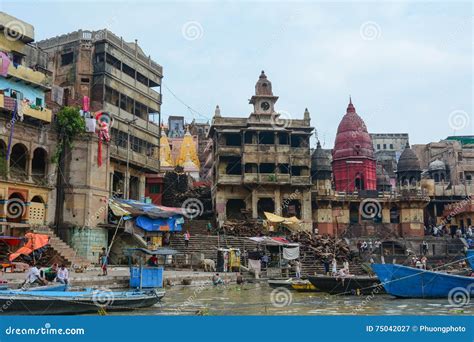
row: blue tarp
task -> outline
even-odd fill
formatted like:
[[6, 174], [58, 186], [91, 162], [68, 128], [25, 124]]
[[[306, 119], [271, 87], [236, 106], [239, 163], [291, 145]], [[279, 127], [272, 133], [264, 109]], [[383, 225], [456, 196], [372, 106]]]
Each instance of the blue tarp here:
[[182, 225], [184, 222], [183, 216], [177, 215], [167, 218], [162, 218], [152, 219], [146, 216], [141, 215], [137, 217], [135, 221], [135, 225], [140, 228], [148, 232], [161, 231], [179, 232], [182, 231]]

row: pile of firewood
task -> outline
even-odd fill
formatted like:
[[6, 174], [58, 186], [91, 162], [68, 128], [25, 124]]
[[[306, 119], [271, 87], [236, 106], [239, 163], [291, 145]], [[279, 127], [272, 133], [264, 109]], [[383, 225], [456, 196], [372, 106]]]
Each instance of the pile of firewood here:
[[332, 237], [328, 236], [314, 235], [310, 233], [305, 231], [300, 231], [302, 232], [293, 233], [289, 238], [291, 241], [300, 243], [302, 249], [306, 249], [312, 251], [314, 254], [316, 259], [322, 260], [327, 258], [331, 258], [335, 256], [337, 260], [349, 259], [351, 258], [351, 254], [349, 246], [345, 241], [339, 238]]
[[258, 236], [266, 234], [266, 231], [262, 223], [256, 220], [239, 220], [235, 219], [233, 220], [229, 220], [225, 221], [221, 229], [228, 235], [244, 237], [251, 237]]

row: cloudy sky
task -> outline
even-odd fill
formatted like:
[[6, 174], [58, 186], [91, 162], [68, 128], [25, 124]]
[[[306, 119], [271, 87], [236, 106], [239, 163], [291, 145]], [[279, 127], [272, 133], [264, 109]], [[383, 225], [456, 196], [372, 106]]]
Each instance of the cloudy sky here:
[[248, 116], [251, 110], [248, 100], [251, 96], [260, 71], [264, 70], [272, 82], [274, 94], [280, 96], [276, 109], [290, 113], [293, 118], [302, 118], [306, 106], [310, 111], [313, 125], [326, 148], [332, 147], [338, 123], [345, 112], [350, 94], [358, 112], [364, 119], [370, 132], [408, 132], [412, 143], [425, 143], [442, 139], [449, 135], [465, 135], [474, 133], [473, 106], [473, 37], [472, 33], [473, 13], [471, 2], [337, 2], [217, 2], [178, 2], [150, 1], [120, 2], [104, 1], [58, 2], [3, 0], [0, 4], [2, 10], [34, 25], [37, 40], [81, 29], [109, 29], [129, 42], [137, 38], [142, 49], [164, 67], [162, 115], [165, 119], [169, 115], [184, 115], [189, 122], [194, 117], [200, 121], [206, 121], [212, 117], [216, 104], [220, 105], [223, 116]]

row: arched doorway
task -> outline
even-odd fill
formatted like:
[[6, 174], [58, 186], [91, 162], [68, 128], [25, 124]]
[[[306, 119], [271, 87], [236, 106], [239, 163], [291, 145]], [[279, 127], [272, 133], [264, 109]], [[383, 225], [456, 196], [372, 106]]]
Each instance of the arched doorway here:
[[350, 223], [353, 224], [358, 224], [359, 222], [359, 209], [360, 205], [356, 203], [351, 203], [350, 206]]
[[20, 143], [16, 143], [13, 147], [10, 154], [10, 175], [14, 178], [26, 178], [28, 173], [27, 171], [28, 151], [25, 145]]
[[21, 223], [25, 215], [26, 207], [26, 203], [25, 199], [21, 193], [15, 192], [10, 195], [6, 204], [6, 214], [7, 222]]
[[35, 149], [33, 153], [32, 166], [32, 177], [42, 179], [44, 179], [45, 176], [47, 171], [47, 151], [40, 147]]
[[270, 198], [260, 198], [257, 203], [257, 209], [258, 217], [261, 218], [265, 218], [264, 213], [265, 212], [267, 212], [274, 213], [275, 209], [274, 199]]
[[398, 224], [399, 222], [399, 209], [396, 205], [392, 205], [390, 209], [390, 223]]
[[46, 209], [46, 207], [45, 202], [41, 196], [37, 195], [32, 198], [29, 207], [29, 223], [32, 224], [39, 224], [41, 225], [45, 223]]

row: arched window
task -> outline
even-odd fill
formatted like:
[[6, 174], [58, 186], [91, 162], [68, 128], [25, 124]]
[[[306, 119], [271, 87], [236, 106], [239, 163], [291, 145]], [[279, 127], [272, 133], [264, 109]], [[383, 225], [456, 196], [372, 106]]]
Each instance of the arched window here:
[[44, 178], [46, 174], [47, 170], [46, 165], [47, 167], [47, 151], [42, 148], [36, 148], [34, 151], [33, 155], [32, 166], [32, 175], [33, 177], [37, 177]]
[[13, 147], [11, 151], [10, 158], [10, 172], [12, 177], [21, 178], [27, 176], [27, 169], [28, 151], [25, 145], [20, 143], [16, 143]]

